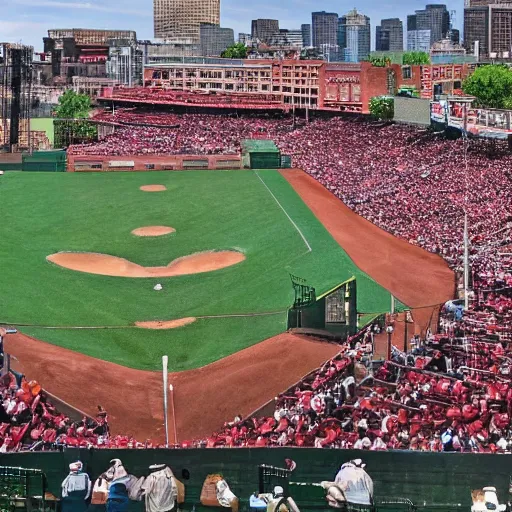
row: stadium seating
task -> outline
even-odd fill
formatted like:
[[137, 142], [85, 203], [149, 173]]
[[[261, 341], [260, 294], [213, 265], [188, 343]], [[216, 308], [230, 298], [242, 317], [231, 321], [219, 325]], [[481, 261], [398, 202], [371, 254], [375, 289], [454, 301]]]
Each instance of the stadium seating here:
[[142, 448], [151, 447], [151, 443], [138, 443], [132, 438], [125, 436], [109, 436], [108, 418], [105, 411], [99, 409], [97, 417], [93, 420], [85, 417], [80, 421], [73, 421], [68, 417], [58, 412], [54, 406], [47, 400], [40, 385], [35, 381], [27, 382], [22, 376], [15, 373], [8, 373], [0, 379], [0, 453], [29, 450], [55, 450], [62, 446], [88, 448], [92, 447], [101, 448]]
[[[443, 257], [454, 270], [463, 269], [463, 217], [467, 210], [471, 242], [472, 292], [470, 308], [459, 318], [446, 308], [441, 317], [441, 334], [426, 337], [410, 356], [398, 352], [372, 376], [362, 381], [353, 369], [368, 357], [367, 341], [356, 346], [356, 339], [342, 348], [342, 353], [305, 380], [291, 393], [278, 397], [274, 417], [242, 419], [228, 424], [207, 439], [184, 443], [184, 446], [309, 446], [370, 449], [375, 450], [402, 449], [438, 451], [512, 452], [512, 213], [512, 157], [497, 144], [490, 153], [488, 143], [476, 140], [450, 140], [418, 128], [338, 118], [315, 120], [308, 124], [287, 118], [145, 113], [124, 109], [115, 113], [99, 113], [95, 119], [120, 125], [114, 133], [99, 143], [70, 147], [73, 155], [216, 154], [240, 152], [240, 140], [256, 136], [274, 139], [283, 153], [292, 156], [293, 167], [302, 168], [363, 217], [399, 237]], [[163, 101], [180, 93], [151, 90], [118, 89], [115, 94], [128, 98], [157, 98]], [[200, 94], [188, 99], [200, 104]]]

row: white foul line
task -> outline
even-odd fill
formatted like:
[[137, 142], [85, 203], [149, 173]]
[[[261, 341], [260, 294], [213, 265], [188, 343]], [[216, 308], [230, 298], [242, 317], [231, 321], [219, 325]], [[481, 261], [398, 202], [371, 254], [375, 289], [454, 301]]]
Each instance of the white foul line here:
[[254, 172], [261, 182], [265, 187], [278, 205], [284, 213], [299, 234], [304, 242], [308, 250], [308, 252], [312, 252], [312, 249], [309, 243], [300, 229], [297, 225], [289, 215], [276, 197], [267, 185], [260, 176], [256, 170]]

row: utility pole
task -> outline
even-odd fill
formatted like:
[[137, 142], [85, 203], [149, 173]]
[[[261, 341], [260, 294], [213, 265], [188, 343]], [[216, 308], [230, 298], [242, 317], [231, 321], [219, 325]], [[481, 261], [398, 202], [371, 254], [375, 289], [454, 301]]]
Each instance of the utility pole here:
[[169, 446], [168, 416], [168, 355], [162, 356], [163, 376], [163, 389], [164, 395], [163, 399], [164, 413], [165, 439], [165, 447], [168, 448]]
[[464, 149], [465, 171], [465, 185], [464, 208], [464, 304], [466, 312], [469, 308], [469, 245], [468, 222], [467, 207], [468, 209], [468, 195], [469, 191], [468, 174], [467, 149], [468, 140], [467, 135], [467, 128], [468, 106], [467, 101], [464, 104]]
[[466, 312], [469, 308], [469, 247], [468, 224], [467, 211], [465, 211], [464, 216], [464, 303]]

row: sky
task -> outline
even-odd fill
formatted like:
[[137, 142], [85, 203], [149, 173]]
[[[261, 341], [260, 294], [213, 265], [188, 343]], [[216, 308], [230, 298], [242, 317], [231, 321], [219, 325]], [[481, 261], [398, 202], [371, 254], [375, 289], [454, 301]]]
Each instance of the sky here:
[[[153, 0], [0, 0], [2, 6], [0, 20], [0, 42], [19, 42], [34, 46], [36, 51], [42, 51], [42, 38], [46, 36], [48, 28], [78, 28], [123, 29], [136, 30], [138, 39], [153, 39]], [[326, 0], [255, 0], [244, 2], [237, 0], [221, 0], [221, 26], [233, 28], [237, 39], [238, 32], [250, 32], [251, 20], [258, 18], [272, 18], [280, 20], [280, 28], [297, 29], [303, 23], [311, 23], [311, 12], [324, 10], [330, 12], [337, 12], [340, 16], [346, 13], [357, 5], [358, 11], [370, 17], [372, 28], [372, 49], [374, 45], [375, 28], [382, 18], [398, 17], [402, 19], [406, 31], [406, 15], [424, 7], [427, 2], [423, 0], [359, 0], [350, 2]], [[456, 10], [455, 28], [462, 29], [464, 0], [446, 0], [448, 10]], [[430, 3], [442, 3], [444, 0], [430, 0]]]

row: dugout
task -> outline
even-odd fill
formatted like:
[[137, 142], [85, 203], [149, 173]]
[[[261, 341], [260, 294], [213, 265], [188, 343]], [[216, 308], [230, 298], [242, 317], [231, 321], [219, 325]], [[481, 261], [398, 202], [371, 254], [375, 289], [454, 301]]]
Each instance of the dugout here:
[[330, 290], [317, 297], [314, 289], [298, 278], [292, 275], [292, 283], [295, 293], [294, 305], [288, 312], [288, 328], [308, 330], [319, 335], [323, 332], [331, 337], [342, 339], [357, 333], [358, 328], [357, 321], [357, 293], [356, 278], [353, 277], [339, 284]]
[[277, 169], [281, 167], [281, 153], [274, 141], [266, 139], [246, 139], [241, 142], [243, 167], [250, 169]]

